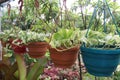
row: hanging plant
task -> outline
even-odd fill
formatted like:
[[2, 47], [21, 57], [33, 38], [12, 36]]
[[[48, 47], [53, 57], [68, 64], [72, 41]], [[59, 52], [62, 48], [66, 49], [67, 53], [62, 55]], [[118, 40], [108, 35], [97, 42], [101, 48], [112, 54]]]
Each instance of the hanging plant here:
[[115, 20], [110, 10], [109, 5], [108, 5], [106, 0], [103, 0], [103, 4], [105, 4], [102, 6], [106, 6], [113, 20], [113, 24], [115, 24], [116, 29], [117, 30], [113, 32], [115, 33], [109, 33], [107, 32], [106, 19], [106, 13], [105, 15], [106, 10], [104, 8], [104, 14], [103, 12], [104, 16], [103, 15], [104, 19], [103, 24], [104, 33], [102, 32], [94, 31], [90, 30], [93, 18], [95, 18], [97, 10], [95, 9], [98, 9], [98, 5], [100, 1], [101, 0], [98, 0], [98, 3], [95, 8], [90, 22], [89, 25], [88, 30], [87, 30], [85, 35], [87, 39], [85, 40], [84, 41], [80, 49], [81, 51], [82, 56], [83, 60], [83, 61], [85, 64], [87, 71], [91, 74], [96, 76], [100, 76], [104, 77], [107, 76], [111, 76], [113, 72], [114, 72], [117, 67], [119, 63], [120, 53], [120, 43], [119, 39], [120, 39], [118, 27], [116, 24]]
[[50, 54], [50, 58], [51, 58], [53, 62], [56, 67], [67, 68], [72, 66], [76, 60], [77, 59], [80, 43], [80, 38], [79, 31], [77, 28], [76, 30], [72, 29], [61, 29], [61, 30], [53, 34], [50, 44], [51, 44], [51, 47], [49, 47]]
[[18, 32], [21, 34], [17, 37], [21, 40], [22, 40], [22, 42], [25, 46], [26, 44], [27, 51], [30, 56], [30, 57], [35, 58], [39, 58], [44, 56], [47, 50], [48, 44], [46, 40], [49, 35], [48, 35], [44, 33], [38, 33], [30, 31], [20, 31], [22, 32]]

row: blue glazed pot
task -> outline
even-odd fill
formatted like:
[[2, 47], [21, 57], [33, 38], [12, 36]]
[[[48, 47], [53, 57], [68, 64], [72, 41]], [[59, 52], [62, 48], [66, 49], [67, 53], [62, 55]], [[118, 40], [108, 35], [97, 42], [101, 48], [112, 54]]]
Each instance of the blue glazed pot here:
[[120, 49], [112, 50], [104, 50], [92, 48], [87, 48], [82, 46], [80, 47], [83, 60], [84, 63], [88, 72], [93, 75], [96, 76], [104, 77], [111, 76], [112, 74], [116, 69], [119, 63], [120, 51]]

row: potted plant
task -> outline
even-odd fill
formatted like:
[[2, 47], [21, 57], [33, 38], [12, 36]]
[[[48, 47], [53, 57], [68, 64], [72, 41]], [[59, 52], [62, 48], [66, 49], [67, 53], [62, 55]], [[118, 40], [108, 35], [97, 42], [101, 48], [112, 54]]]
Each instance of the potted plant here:
[[24, 45], [25, 44], [27, 48], [27, 53], [28, 53], [30, 57], [34, 58], [38, 58], [43, 57], [47, 50], [48, 44], [45, 39], [46, 39], [48, 35], [44, 33], [39, 33], [28, 30], [29, 31], [22, 31], [20, 34], [22, 35], [19, 35], [19, 37], [22, 41]]
[[[15, 27], [14, 29], [8, 30], [3, 30], [5, 31], [0, 34], [0, 38], [2, 43], [3, 48], [6, 47], [12, 50], [16, 53], [25, 53], [26, 52], [26, 48], [25, 45], [22, 45], [22, 40], [18, 39], [18, 35], [21, 35], [19, 33], [21, 30], [19, 28]], [[17, 45], [15, 44], [16, 42], [17, 44]], [[19, 44], [20, 45], [18, 45], [18, 44]], [[4, 51], [4, 50], [3, 49], [3, 51]]]
[[50, 43], [51, 47], [49, 47], [50, 55], [50, 57], [56, 67], [65, 68], [71, 67], [73, 65], [77, 58], [80, 45], [80, 39], [79, 30], [77, 29], [73, 30], [75, 29], [62, 29], [52, 35], [51, 41]]
[[119, 35], [112, 33], [105, 34], [104, 32], [92, 31], [91, 29], [89, 33], [88, 32], [88, 36], [85, 40], [84, 38], [83, 44], [80, 49], [81, 49], [81, 51], [82, 57], [86, 67], [87, 71], [91, 74], [97, 76], [111, 76], [112, 74], [115, 70], [118, 65], [119, 61], [120, 53], [120, 39]]

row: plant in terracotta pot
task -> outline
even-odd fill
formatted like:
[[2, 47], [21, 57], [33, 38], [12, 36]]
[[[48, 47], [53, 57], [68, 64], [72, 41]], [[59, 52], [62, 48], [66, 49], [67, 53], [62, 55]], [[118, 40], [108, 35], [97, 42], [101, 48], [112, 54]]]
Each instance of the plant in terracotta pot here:
[[80, 33], [79, 29], [74, 29], [76, 30], [72, 29], [62, 29], [52, 35], [52, 38], [50, 43], [51, 47], [49, 49], [50, 53], [50, 57], [56, 67], [67, 68], [71, 67], [73, 65], [77, 58], [80, 45], [80, 36], [79, 31]]
[[46, 39], [48, 35], [44, 33], [40, 33], [34, 32], [27, 30], [29, 31], [22, 31], [20, 34], [22, 35], [19, 35], [19, 37], [22, 41], [24, 45], [25, 43], [27, 48], [27, 53], [28, 53], [30, 57], [34, 58], [38, 58], [43, 57], [47, 50], [48, 44], [46, 41]]
[[[3, 48], [7, 48], [5, 50], [8, 49], [13, 50], [13, 51], [17, 48], [15, 47], [19, 47], [13, 43], [15, 39], [15, 43], [17, 38], [18, 39], [18, 35], [21, 35], [18, 33], [22, 30], [18, 29], [20, 28], [14, 27], [14, 30], [13, 28], [9, 30], [3, 30], [5, 31], [0, 34], [0, 38], [2, 45]], [[21, 42], [23, 41], [19, 40], [17, 40], [17, 42]], [[19, 49], [22, 48], [23, 48], [21, 44], [21, 48], [20, 46]], [[24, 49], [25, 51], [25, 46]], [[18, 51], [18, 53], [19, 53], [19, 52]], [[4, 51], [4, 50], [3, 50], [3, 51]]]
[[[26, 51], [26, 47], [23, 42], [19, 36], [21, 36], [21, 32], [23, 32], [20, 28], [14, 27], [16, 28], [12, 29], [12, 33], [7, 33], [9, 34], [7, 38], [4, 38], [9, 41], [4, 41], [9, 44], [10, 44], [10, 47], [14, 52], [19, 53], [25, 53]], [[4, 34], [5, 34], [5, 33], [4, 32]], [[22, 34], [22, 36], [23, 36], [23, 35]], [[3, 38], [3, 40], [4, 40], [4, 39]]]

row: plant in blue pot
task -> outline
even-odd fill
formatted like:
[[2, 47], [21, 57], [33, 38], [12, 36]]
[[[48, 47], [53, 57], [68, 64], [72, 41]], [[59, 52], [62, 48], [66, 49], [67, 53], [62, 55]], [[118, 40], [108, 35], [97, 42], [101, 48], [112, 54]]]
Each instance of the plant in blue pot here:
[[111, 76], [112, 74], [116, 69], [119, 63], [120, 51], [120, 39], [119, 35], [114, 34], [112, 33], [106, 34], [102, 32], [94, 31], [90, 30], [89, 34], [88, 32], [88, 37], [86, 38], [84, 37], [83, 45], [80, 47], [83, 60], [87, 70], [90, 74], [97, 76]]
[[[104, 1], [98, 0], [98, 2], [94, 9], [94, 11], [88, 26], [88, 30], [86, 32], [82, 31], [87, 34], [83, 35], [83, 36], [87, 38], [86, 39], [85, 38], [81, 47], [80, 47], [83, 60], [85, 64], [87, 71], [91, 74], [95, 76], [105, 77], [106, 76], [111, 76], [112, 74], [116, 69], [119, 63], [120, 51], [120, 34], [119, 29], [116, 22], [115, 23], [115, 19], [110, 10], [110, 8], [107, 2], [107, 0], [102, 0]], [[99, 17], [100, 17], [101, 18], [100, 19], [102, 23], [97, 26], [93, 26], [96, 28], [97, 27], [101, 28], [96, 31], [94, 31], [90, 30], [90, 29], [92, 25], [93, 19], [96, 17], [94, 16]], [[99, 15], [99, 10], [101, 6], [102, 8], [102, 10], [100, 12], [102, 14], [101, 16]], [[114, 29], [111, 28], [113, 27], [115, 27], [115, 31]], [[112, 19], [112, 25], [110, 19]], [[112, 29], [112, 31], [110, 30]], [[110, 17], [107, 17], [108, 16]], [[113, 25], [114, 23], [114, 26]]]

